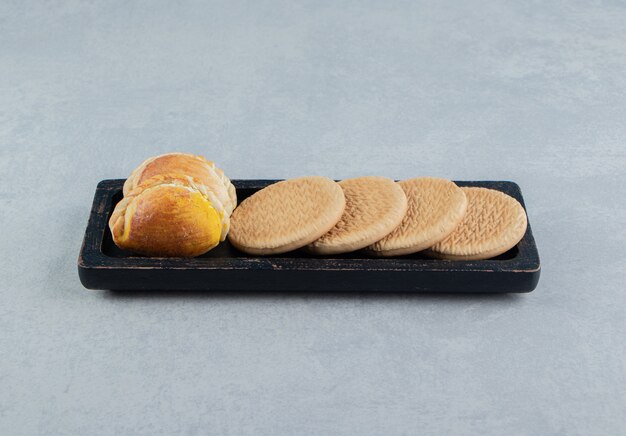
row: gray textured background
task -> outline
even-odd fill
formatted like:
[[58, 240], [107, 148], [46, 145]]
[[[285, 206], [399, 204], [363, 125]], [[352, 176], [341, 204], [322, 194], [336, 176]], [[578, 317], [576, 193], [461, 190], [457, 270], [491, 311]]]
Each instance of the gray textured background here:
[[[0, 434], [400, 434], [618, 435], [626, 432], [625, 210], [626, 136], [626, 4], [618, 1], [455, 2], [435, 1], [379, 2], [298, 1], [202, 2], [44, 2], [3, 0], [0, 11]], [[459, 179], [511, 179], [521, 184], [542, 258], [543, 274], [537, 290], [529, 295], [490, 297], [417, 295], [205, 294], [120, 295], [83, 289], [77, 278], [76, 261], [95, 186], [100, 179], [125, 177], [144, 157], [173, 150], [201, 153], [218, 162], [232, 178], [269, 178], [316, 174], [342, 178], [372, 173], [399, 178], [428, 174]]]

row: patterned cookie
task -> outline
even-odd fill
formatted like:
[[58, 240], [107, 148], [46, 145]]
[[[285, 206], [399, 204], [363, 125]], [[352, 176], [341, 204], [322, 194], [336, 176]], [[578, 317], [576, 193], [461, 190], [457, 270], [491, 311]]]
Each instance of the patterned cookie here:
[[341, 217], [345, 206], [345, 199], [343, 191], [339, 184], [325, 177], [313, 176], [287, 180], [275, 183], [257, 192], [245, 200], [236, 208], [231, 217], [231, 228], [228, 236], [231, 244], [240, 250], [253, 255], [264, 255], [284, 253], [304, 246], [316, 240], [331, 229]]
[[486, 188], [470, 187], [461, 188], [465, 193], [468, 200], [468, 206], [466, 215], [457, 228], [445, 239], [431, 247], [427, 252], [430, 256], [455, 260], [474, 260], [487, 259], [504, 253], [515, 246], [525, 234], [527, 226], [527, 217], [524, 209], [518, 201], [502, 192]]
[[307, 250], [313, 253], [323, 255], [345, 253], [363, 248], [381, 239], [395, 229], [403, 219], [407, 208], [407, 199], [401, 187], [392, 180], [384, 177], [369, 176], [342, 180], [339, 184], [343, 190], [346, 201], [346, 207], [340, 220], [330, 231], [314, 242], [307, 246]]
[[407, 211], [400, 225], [390, 234], [368, 247], [368, 252], [378, 256], [394, 256], [411, 254], [428, 248], [447, 237], [461, 221], [465, 213], [467, 202], [464, 192], [452, 182], [445, 179], [425, 177], [405, 180], [398, 183], [405, 192], [408, 202]]

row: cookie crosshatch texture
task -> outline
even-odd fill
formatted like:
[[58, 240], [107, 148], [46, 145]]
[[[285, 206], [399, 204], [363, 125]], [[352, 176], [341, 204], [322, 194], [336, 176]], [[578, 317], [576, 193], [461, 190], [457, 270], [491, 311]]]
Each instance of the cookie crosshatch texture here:
[[286, 180], [271, 185], [243, 201], [233, 214], [229, 240], [235, 247], [249, 254], [261, 255], [280, 254], [302, 247], [316, 240], [330, 230], [342, 216], [346, 203], [343, 191], [337, 183], [330, 179], [318, 176], [312, 176]]
[[407, 211], [400, 225], [392, 232], [381, 240], [368, 247], [368, 252], [381, 256], [393, 256], [406, 255], [427, 249], [450, 234], [462, 219], [466, 211], [467, 201], [463, 192], [454, 182], [444, 179], [428, 177], [421, 177], [398, 182], [406, 194], [408, 201]]
[[491, 258], [506, 252], [515, 246], [522, 238], [526, 231], [527, 221], [525, 210], [517, 200], [501, 192], [491, 189], [472, 187], [464, 187], [463, 190], [468, 199], [468, 207], [462, 221], [448, 237], [431, 247], [428, 253], [440, 258], [456, 260], [477, 260]]
[[398, 226], [405, 215], [407, 207], [407, 199], [400, 185], [388, 178], [372, 176], [363, 177], [341, 180], [339, 184], [344, 192], [346, 200], [346, 206], [342, 216], [332, 229], [307, 247], [310, 252], [321, 255], [340, 254], [362, 249], [386, 236]]

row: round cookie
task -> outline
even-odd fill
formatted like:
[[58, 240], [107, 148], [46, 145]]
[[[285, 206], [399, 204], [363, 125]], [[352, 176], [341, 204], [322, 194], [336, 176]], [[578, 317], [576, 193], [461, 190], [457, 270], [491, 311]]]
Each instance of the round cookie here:
[[403, 219], [407, 208], [407, 199], [401, 187], [391, 179], [383, 177], [369, 176], [343, 180], [339, 182], [345, 196], [346, 204], [342, 217], [331, 230], [315, 241], [307, 246], [307, 250], [315, 254], [323, 255], [345, 253], [363, 248], [381, 239], [395, 229]]
[[411, 254], [428, 248], [447, 237], [461, 221], [466, 211], [467, 203], [464, 192], [451, 181], [445, 179], [426, 177], [420, 177], [397, 182], [404, 189], [408, 202], [407, 211], [400, 225], [388, 235], [368, 247], [368, 252], [378, 256], [394, 256]]
[[427, 254], [434, 257], [455, 260], [478, 260], [491, 258], [504, 253], [515, 246], [524, 236], [527, 226], [527, 217], [524, 209], [518, 201], [508, 195], [496, 190], [476, 187], [462, 187], [468, 200], [468, 208], [465, 216], [457, 228], [448, 237], [436, 244], [428, 250]]
[[311, 176], [281, 181], [262, 189], [243, 201], [232, 213], [229, 240], [237, 249], [253, 255], [266, 255], [284, 253], [304, 246], [314, 241], [330, 230], [340, 219], [345, 207], [345, 199], [343, 191], [339, 184], [325, 177]]

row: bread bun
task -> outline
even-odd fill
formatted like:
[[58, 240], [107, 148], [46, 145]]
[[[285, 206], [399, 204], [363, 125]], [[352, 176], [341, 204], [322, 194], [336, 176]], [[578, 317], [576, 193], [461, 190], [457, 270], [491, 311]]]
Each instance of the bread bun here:
[[226, 177], [221, 169], [217, 168], [214, 162], [208, 160], [201, 156], [183, 153], [168, 153], [147, 159], [133, 171], [124, 184], [123, 191], [124, 197], [153, 176], [175, 176], [184, 175], [190, 177], [197, 184], [205, 185], [223, 205], [227, 216], [231, 214], [237, 204], [236, 191], [230, 180]]
[[148, 180], [133, 190], [117, 204], [109, 222], [113, 240], [118, 247], [137, 253], [149, 256], [178, 257], [193, 257], [204, 253], [213, 248], [225, 237], [223, 223], [223, 213], [216, 209], [209, 197], [200, 189], [189, 184], [185, 178], [157, 176]]
[[124, 198], [116, 206], [109, 222], [113, 240], [118, 247], [148, 256], [191, 257], [202, 254], [213, 248], [221, 241], [225, 240], [230, 228], [230, 217], [237, 204], [235, 188], [230, 181], [214, 163], [200, 156], [182, 153], [170, 153], [147, 159], [133, 171], [124, 184], [123, 189]]

